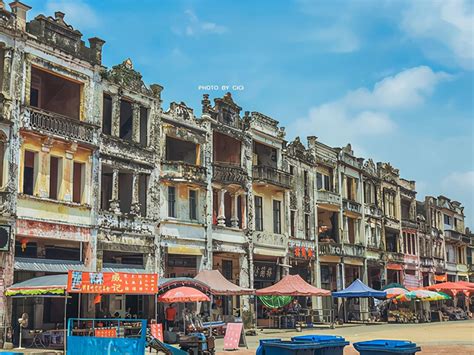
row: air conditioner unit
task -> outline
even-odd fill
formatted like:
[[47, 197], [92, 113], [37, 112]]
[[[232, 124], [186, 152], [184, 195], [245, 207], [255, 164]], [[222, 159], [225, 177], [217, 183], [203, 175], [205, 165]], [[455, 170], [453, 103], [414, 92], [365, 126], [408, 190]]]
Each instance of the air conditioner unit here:
[[0, 225], [0, 252], [8, 252], [10, 248], [10, 244], [11, 228], [9, 225]]

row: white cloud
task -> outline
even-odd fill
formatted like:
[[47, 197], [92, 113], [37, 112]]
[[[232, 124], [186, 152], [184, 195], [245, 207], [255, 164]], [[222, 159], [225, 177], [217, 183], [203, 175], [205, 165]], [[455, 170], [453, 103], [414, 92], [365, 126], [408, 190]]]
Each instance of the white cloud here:
[[94, 29], [99, 25], [100, 21], [98, 16], [91, 6], [80, 0], [75, 1], [65, 0], [49, 0], [44, 6], [44, 13], [51, 16], [56, 10], [65, 13], [65, 22], [72, 25], [76, 29], [80, 31]]
[[387, 77], [376, 83], [372, 90], [365, 88], [359, 88], [349, 92], [341, 98], [309, 109], [308, 116], [298, 120], [292, 128], [295, 135], [305, 136], [311, 134], [323, 137], [329, 144], [342, 145], [351, 142], [363, 148], [363, 139], [370, 137], [377, 137], [386, 136], [397, 129], [397, 125], [391, 117], [392, 110], [405, 110], [424, 103], [427, 97], [431, 94], [438, 83], [449, 79], [450, 75], [443, 72], [433, 72], [429, 67], [421, 66], [405, 70], [395, 75]]
[[219, 25], [213, 22], [209, 22], [200, 20], [196, 14], [191, 10], [186, 10], [185, 14], [187, 18], [186, 24], [184, 29], [174, 29], [175, 33], [192, 37], [207, 34], [222, 34], [228, 31], [225, 26]]
[[454, 59], [459, 65], [467, 69], [474, 69], [474, 19], [473, 2], [469, 0], [432, 0], [428, 1], [408, 1], [408, 7], [402, 14], [401, 27], [404, 32], [412, 38], [420, 40], [421, 46], [426, 48], [433, 55], [439, 57], [445, 56], [444, 51], [440, 50], [433, 52], [433, 48], [429, 47], [432, 42], [439, 43], [446, 47], [450, 53], [449, 57]]
[[474, 170], [461, 172], [453, 172], [447, 175], [441, 182], [441, 191], [440, 193], [452, 199], [460, 201], [465, 208], [464, 210], [467, 220], [466, 226], [473, 226], [474, 218]]

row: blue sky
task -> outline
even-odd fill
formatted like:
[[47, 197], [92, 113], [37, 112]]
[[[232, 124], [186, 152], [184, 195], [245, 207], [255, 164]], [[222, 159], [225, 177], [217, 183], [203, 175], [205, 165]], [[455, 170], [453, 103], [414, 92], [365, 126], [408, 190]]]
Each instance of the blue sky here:
[[[40, 13], [51, 15], [57, 10], [66, 12], [65, 20], [83, 33], [85, 39], [96, 36], [106, 39], [103, 58], [105, 66], [112, 66], [129, 57], [148, 83], [158, 83], [164, 86], [163, 100], [166, 108], [171, 101], [184, 101], [200, 115], [201, 85], [239, 85], [245, 89], [232, 91], [235, 100], [244, 110], [259, 111], [276, 119], [287, 128], [288, 141], [297, 136], [315, 135], [324, 143], [334, 146], [342, 146], [351, 143], [357, 155], [377, 161], [389, 161], [400, 170], [402, 177], [417, 181], [418, 198], [442, 194], [465, 204], [468, 225], [474, 226], [474, 2], [467, 0], [423, 0], [413, 1], [359, 0], [350, 2], [337, 0], [239, 1], [224, 0], [98, 1], [34, 0], [27, 3], [33, 7], [30, 17]], [[221, 96], [223, 91], [212, 91], [211, 97]]]

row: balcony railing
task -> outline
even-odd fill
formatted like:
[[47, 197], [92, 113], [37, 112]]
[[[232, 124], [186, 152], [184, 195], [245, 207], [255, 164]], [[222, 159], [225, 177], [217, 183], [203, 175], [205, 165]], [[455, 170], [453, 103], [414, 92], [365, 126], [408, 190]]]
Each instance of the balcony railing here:
[[245, 170], [238, 166], [215, 164], [213, 164], [213, 180], [223, 183], [228, 184], [233, 184], [231, 183], [242, 185], [246, 184], [247, 176]]
[[264, 181], [273, 185], [279, 186], [288, 189], [291, 187], [291, 175], [288, 173], [272, 167], [266, 166], [253, 166], [253, 180], [259, 180]]
[[71, 140], [89, 144], [94, 144], [96, 127], [91, 124], [54, 113], [31, 107], [25, 108], [25, 125], [41, 132], [47, 133]]
[[344, 256], [363, 257], [365, 253], [365, 249], [362, 245], [348, 244], [333, 243], [329, 243], [319, 242], [319, 255], [327, 255]]
[[374, 205], [365, 205], [364, 208], [365, 215], [368, 215], [374, 217], [382, 217], [382, 210], [378, 207]]
[[207, 170], [205, 167], [189, 164], [179, 161], [162, 161], [161, 168], [161, 174], [162, 178], [172, 180], [176, 180], [180, 179], [188, 181], [194, 181], [202, 183], [205, 183], [207, 174]]
[[389, 262], [404, 263], [404, 255], [403, 253], [387, 251], [386, 253], [387, 259]]
[[340, 205], [341, 198], [339, 194], [335, 193], [336, 192], [322, 190], [318, 190], [317, 193], [317, 199], [318, 203], [323, 203], [335, 205]]
[[416, 229], [418, 228], [418, 224], [416, 222], [406, 219], [402, 219], [402, 228], [412, 229]]
[[361, 204], [357, 202], [351, 200], [343, 199], [343, 206], [344, 210], [345, 210], [361, 214]]

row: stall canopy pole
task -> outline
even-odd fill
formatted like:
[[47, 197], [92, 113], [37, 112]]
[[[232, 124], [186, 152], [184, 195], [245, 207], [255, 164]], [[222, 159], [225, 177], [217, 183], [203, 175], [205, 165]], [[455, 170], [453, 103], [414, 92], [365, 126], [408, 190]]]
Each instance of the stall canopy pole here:
[[156, 292], [154, 296], [155, 303], [154, 301], [155, 307], [154, 306], [155, 314], [155, 319], [156, 323], [158, 321], [157, 319], [158, 309], [157, 311], [158, 305], [158, 297]]
[[65, 355], [67, 351], [67, 331], [66, 333], [67, 325], [67, 304], [68, 294], [69, 293], [65, 292], [64, 312], [64, 332], [63, 339], [64, 347], [64, 351]]
[[81, 293], [79, 293], [78, 296], [78, 318], [82, 317], [81, 316]]

